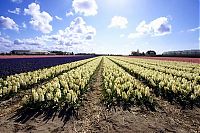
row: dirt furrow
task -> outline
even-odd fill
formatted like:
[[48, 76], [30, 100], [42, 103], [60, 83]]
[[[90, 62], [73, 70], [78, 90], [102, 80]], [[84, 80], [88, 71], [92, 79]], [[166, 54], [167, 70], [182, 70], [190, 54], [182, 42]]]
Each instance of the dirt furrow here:
[[89, 86], [90, 90], [90, 92], [89, 92], [84, 96], [85, 98], [83, 102], [83, 108], [79, 108], [81, 109], [78, 111], [78, 119], [76, 122], [75, 121], [74, 128], [76, 132], [93, 132], [96, 125], [98, 125], [101, 116], [104, 111], [101, 102], [101, 93], [102, 75], [102, 61], [101, 63], [97, 69], [95, 74], [93, 76]]

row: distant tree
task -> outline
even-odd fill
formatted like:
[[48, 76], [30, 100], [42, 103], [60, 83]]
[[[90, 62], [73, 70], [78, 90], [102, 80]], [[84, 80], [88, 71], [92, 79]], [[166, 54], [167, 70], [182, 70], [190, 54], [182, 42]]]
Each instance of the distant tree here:
[[145, 53], [143, 51], [141, 55], [144, 56], [145, 56]]
[[145, 55], [150, 56], [156, 56], [156, 52], [152, 50], [148, 50], [150, 51], [147, 51]]

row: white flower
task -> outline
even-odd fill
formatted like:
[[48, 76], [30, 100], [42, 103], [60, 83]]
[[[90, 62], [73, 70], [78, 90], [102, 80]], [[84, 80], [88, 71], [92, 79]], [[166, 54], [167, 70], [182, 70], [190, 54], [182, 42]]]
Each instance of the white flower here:
[[0, 96], [2, 96], [3, 90], [2, 92], [2, 88], [0, 88]]
[[57, 101], [59, 101], [57, 97], [54, 97], [54, 102], [57, 103], [59, 102]]
[[128, 97], [126, 93], [124, 92], [122, 92], [122, 98], [126, 100], [128, 99]]
[[8, 92], [7, 87], [3, 87], [3, 95], [6, 95], [7, 93]]
[[67, 95], [66, 99], [70, 102], [71, 102], [71, 93], [67, 93]]
[[112, 93], [111, 89], [106, 89], [106, 91], [110, 96]]
[[61, 98], [61, 90], [59, 89], [57, 89], [57, 91], [55, 95], [57, 98]]
[[39, 96], [39, 100], [40, 102], [45, 101], [43, 93], [40, 93]]
[[13, 90], [16, 94], [17, 92], [17, 86], [13, 86]]
[[39, 100], [39, 96], [37, 92], [35, 92], [33, 96], [34, 103], [35, 102]]
[[51, 99], [52, 101], [52, 94], [51, 93], [47, 93], [46, 95], [46, 99], [50, 101]]

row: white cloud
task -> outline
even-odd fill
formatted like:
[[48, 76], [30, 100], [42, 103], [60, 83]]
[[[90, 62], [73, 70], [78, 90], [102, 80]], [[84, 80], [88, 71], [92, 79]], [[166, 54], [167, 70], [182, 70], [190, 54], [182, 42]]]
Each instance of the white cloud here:
[[200, 27], [195, 27], [197, 28], [190, 29], [187, 31], [193, 32], [199, 30], [200, 30]]
[[0, 48], [3, 49], [4, 53], [5, 51], [10, 52], [12, 50], [16, 49], [29, 50], [39, 49], [42, 50], [42, 49], [45, 50], [44, 47], [48, 46], [45, 41], [45, 37], [41, 36], [41, 37], [30, 38], [22, 39], [17, 39], [13, 41], [9, 40], [8, 38], [0, 37]]
[[31, 15], [32, 17], [30, 22], [29, 22], [33, 27], [33, 28], [42, 32], [43, 33], [50, 33], [52, 30], [52, 25], [50, 25], [50, 22], [54, 19], [49, 15], [50, 14], [44, 11], [42, 13], [40, 10], [40, 5], [35, 3], [31, 3], [28, 7], [28, 9], [24, 9], [25, 15]]
[[95, 16], [97, 14], [97, 10], [98, 8], [97, 4], [95, 0], [73, 0], [72, 7], [74, 8], [75, 12], [75, 13], [79, 13], [84, 15], [85, 16]]
[[45, 37], [47, 38], [49, 42], [54, 42], [52, 43], [56, 44], [51, 47], [53, 49], [70, 51], [79, 52], [91, 52], [92, 50], [91, 46], [93, 45], [93, 39], [96, 34], [96, 30], [95, 28], [91, 26], [86, 24], [82, 17], [76, 17], [65, 30], [59, 30], [58, 33], [53, 35], [47, 36]]
[[19, 3], [23, 2], [23, 0], [10, 0], [15, 3]]
[[23, 28], [27, 28], [25, 21], [24, 23], [23, 21], [22, 26]]
[[126, 35], [122, 34], [121, 33], [120, 38], [122, 38]]
[[9, 13], [16, 14], [20, 14], [21, 9], [19, 8], [15, 8], [15, 10], [11, 11], [13, 10], [8, 10]]
[[157, 36], [162, 36], [168, 34], [172, 33], [171, 32], [171, 24], [169, 24], [169, 18], [165, 17], [162, 17], [158, 18], [152, 21], [148, 24], [144, 21], [140, 22], [140, 23], [136, 28], [136, 32], [134, 33], [130, 33], [128, 37], [129, 38], [138, 38], [144, 35]]
[[71, 51], [78, 52], [91, 51], [92, 48], [91, 47], [93, 44], [93, 39], [96, 34], [96, 30], [95, 28], [91, 26], [86, 24], [82, 17], [78, 17], [74, 19], [67, 28], [63, 30], [59, 30], [56, 34], [48, 35], [41, 35], [43, 36], [33, 38], [17, 39], [14, 42], [8, 42], [13, 44], [12, 48], [21, 49], [22, 46], [25, 49], [34, 49], [38, 48], [42, 50], [54, 50]]
[[9, 47], [12, 46], [12, 41], [10, 41], [10, 40], [3, 37], [0, 37], [0, 42], [1, 46]]
[[59, 30], [57, 34], [49, 36], [48, 38], [53, 39], [51, 40], [56, 41], [57, 44], [67, 45], [69, 46], [79, 44], [84, 44], [86, 42], [93, 40], [93, 38], [96, 34], [96, 29], [94, 27], [90, 26], [87, 25], [85, 21], [81, 17], [77, 17], [71, 22], [69, 27], [68, 27], [64, 30]]
[[67, 12], [66, 13], [67, 18], [69, 16], [73, 16], [75, 14], [71, 11], [69, 11]]
[[5, 29], [15, 30], [18, 31], [19, 30], [18, 26], [13, 19], [12, 19], [8, 17], [1, 16], [0, 19], [0, 27], [3, 27]]
[[55, 16], [56, 19], [61, 21], [63, 19], [61, 17]]
[[117, 27], [121, 29], [123, 29], [127, 28], [128, 21], [127, 18], [120, 16], [116, 16], [112, 17], [110, 25], [107, 27], [110, 28]]
[[42, 37], [37, 37], [33, 38], [21, 39], [18, 39], [14, 40], [14, 45], [23, 45], [21, 44], [30, 45], [44, 45], [45, 43], [45, 42]]

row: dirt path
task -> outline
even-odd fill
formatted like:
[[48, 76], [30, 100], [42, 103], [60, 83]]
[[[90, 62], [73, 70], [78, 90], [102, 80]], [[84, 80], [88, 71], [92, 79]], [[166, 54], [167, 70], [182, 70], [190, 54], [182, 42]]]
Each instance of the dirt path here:
[[79, 112], [78, 110], [78, 121], [75, 122], [74, 128], [76, 132], [95, 132], [94, 129], [97, 124], [98, 126], [99, 120], [100, 122], [100, 117], [103, 113], [104, 110], [103, 110], [101, 102], [101, 93], [102, 75], [101, 77], [102, 71], [102, 63], [101, 63], [92, 79], [90, 86], [89, 84], [90, 92], [85, 95], [85, 99], [83, 102], [83, 108], [80, 108]]
[[18, 109], [22, 107], [22, 98], [26, 95], [30, 95], [31, 93], [31, 89], [28, 90], [20, 91], [20, 93], [17, 93], [15, 96], [11, 97], [8, 99], [4, 101], [1, 101], [0, 104], [0, 117], [5, 116], [9, 114], [13, 113]]

